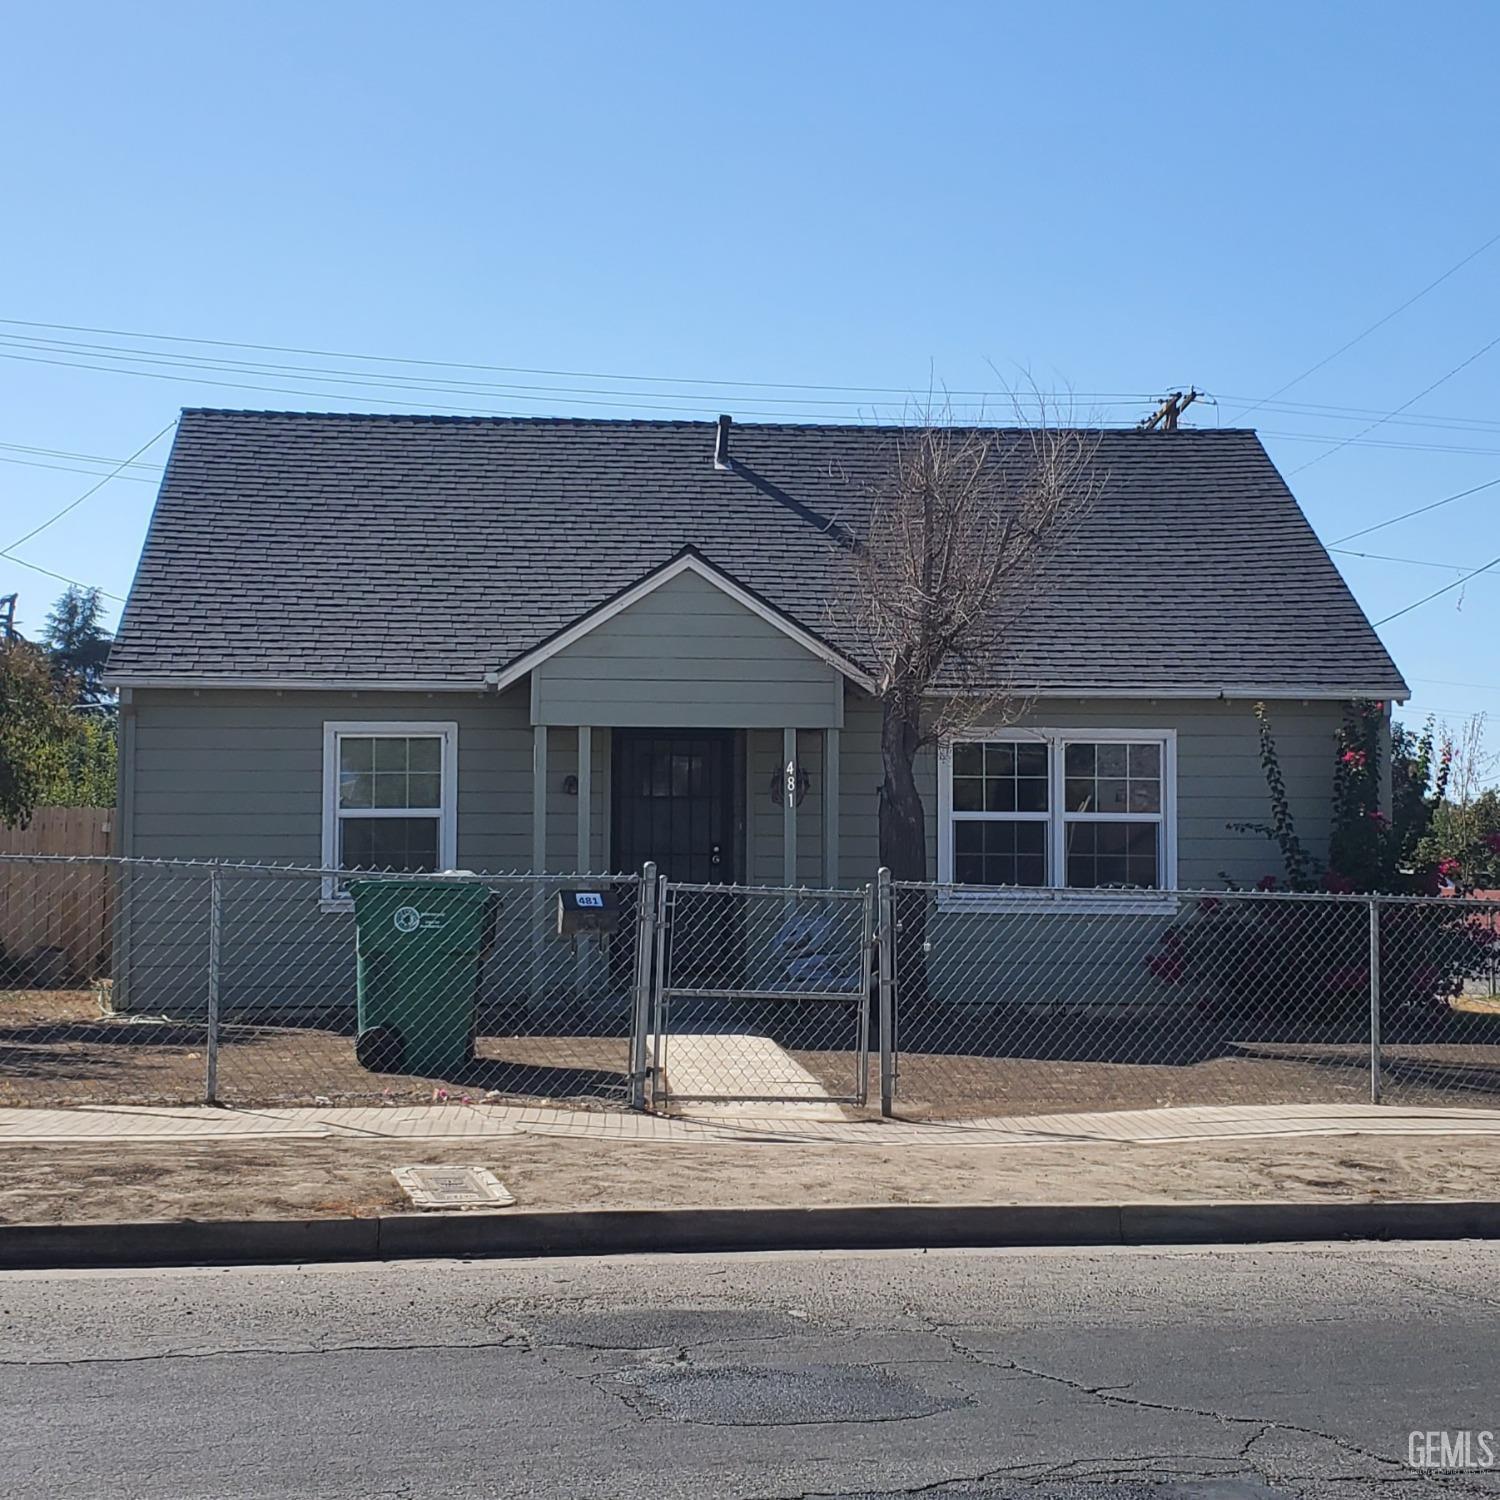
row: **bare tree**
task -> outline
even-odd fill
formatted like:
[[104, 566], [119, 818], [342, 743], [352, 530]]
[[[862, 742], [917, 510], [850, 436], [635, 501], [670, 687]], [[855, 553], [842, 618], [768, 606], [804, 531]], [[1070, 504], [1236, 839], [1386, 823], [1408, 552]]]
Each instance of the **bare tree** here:
[[1014, 715], [1025, 700], [1025, 688], [1011, 683], [1006, 646], [1010, 631], [1035, 598], [1042, 563], [1061, 546], [1093, 500], [1102, 481], [1095, 464], [1097, 437], [1086, 429], [1051, 425], [1044, 400], [1041, 420], [1020, 429], [963, 427], [929, 414], [896, 438], [888, 467], [872, 488], [866, 530], [848, 550], [849, 585], [844, 601], [875, 671], [882, 708], [882, 781], [879, 800], [879, 857], [897, 879], [926, 879], [926, 825], [915, 773], [915, 759], [925, 743], [981, 720], [997, 724]]

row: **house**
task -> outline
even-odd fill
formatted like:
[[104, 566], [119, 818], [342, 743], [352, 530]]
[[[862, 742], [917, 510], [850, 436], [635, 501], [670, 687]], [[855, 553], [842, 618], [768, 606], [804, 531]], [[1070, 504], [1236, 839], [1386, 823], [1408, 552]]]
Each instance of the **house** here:
[[[889, 464], [895, 431], [873, 426], [513, 419], [184, 411], [109, 669], [121, 703], [121, 852], [146, 858], [239, 860], [336, 868], [635, 871], [649, 858], [677, 880], [795, 886], [863, 884], [876, 873], [880, 709], [868, 663], [835, 607], [846, 574], [837, 528], [859, 532], [869, 487]], [[1288, 795], [1306, 843], [1326, 843], [1335, 732], [1351, 699], [1403, 699], [1407, 687], [1251, 430], [1101, 431], [1102, 492], [1069, 545], [1050, 560], [1037, 599], [994, 668], [1028, 703], [1017, 723], [942, 746], [922, 759], [933, 880], [1024, 889], [984, 895], [998, 903], [1047, 885], [1094, 888], [1105, 907], [1142, 891], [1252, 882], [1271, 866], [1265, 841], [1227, 826], [1266, 817], [1253, 703], [1270, 704]], [[347, 925], [347, 897], [332, 876], [319, 889], [320, 918]]]

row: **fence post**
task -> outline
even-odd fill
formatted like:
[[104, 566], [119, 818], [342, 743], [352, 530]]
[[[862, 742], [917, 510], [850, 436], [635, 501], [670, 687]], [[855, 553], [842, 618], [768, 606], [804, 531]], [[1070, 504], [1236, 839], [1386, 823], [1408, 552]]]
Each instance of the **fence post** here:
[[1369, 905], [1370, 1038], [1371, 1103], [1381, 1103], [1382, 1083], [1381, 1016], [1380, 938], [1379, 900], [1372, 896]]
[[658, 897], [657, 867], [653, 861], [643, 865], [638, 889], [635, 964], [633, 988], [629, 1070], [629, 1108], [643, 1111], [646, 1107], [647, 1057], [647, 1037], [650, 1025], [652, 979], [655, 968], [656, 905]]
[[895, 1012], [894, 975], [895, 928], [894, 895], [890, 869], [881, 866], [877, 878], [877, 988], [880, 1059], [880, 1112], [883, 1117], [892, 1116], [895, 1085], [894, 1016]]
[[209, 870], [209, 891], [210, 897], [208, 947], [206, 1064], [204, 1103], [215, 1105], [218, 1101], [218, 1067], [220, 1012], [222, 901], [221, 871], [216, 862]]

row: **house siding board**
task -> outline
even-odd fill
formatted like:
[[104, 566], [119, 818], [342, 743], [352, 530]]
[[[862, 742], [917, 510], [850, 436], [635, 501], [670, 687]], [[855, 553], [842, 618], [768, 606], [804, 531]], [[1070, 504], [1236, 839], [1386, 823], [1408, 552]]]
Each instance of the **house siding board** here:
[[[991, 1004], [1126, 1006], [1181, 1004], [1181, 991], [1153, 979], [1145, 963], [1177, 911], [1161, 915], [1053, 914], [1022, 910], [976, 913], [943, 909], [928, 897], [929, 990], [938, 1001], [956, 1004]], [[1036, 704], [1016, 720], [1016, 727], [1059, 729], [1172, 729], [1176, 731], [1178, 886], [1183, 889], [1223, 889], [1225, 876], [1243, 887], [1282, 871], [1279, 853], [1262, 834], [1231, 831], [1229, 822], [1265, 823], [1270, 813], [1253, 706], [1245, 702], [1056, 702]], [[1316, 859], [1326, 853], [1331, 824], [1335, 736], [1344, 715], [1340, 704], [1285, 702], [1267, 706], [1290, 805], [1302, 843]], [[929, 874], [935, 874], [936, 765], [919, 777], [929, 815]], [[904, 904], [923, 899], [907, 893]]]
[[132, 825], [133, 853], [143, 858], [222, 859], [315, 866], [321, 862], [322, 728], [327, 721], [453, 721], [459, 726], [459, 818], [457, 856], [460, 868], [518, 870], [530, 864], [530, 732], [524, 685], [503, 695], [222, 691], [137, 690], [135, 694], [135, 775]]
[[836, 720], [835, 669], [698, 574], [690, 571], [677, 575], [536, 667], [532, 711], [539, 724], [690, 728], [820, 727]]
[[[132, 834], [139, 857], [160, 859], [216, 859], [314, 867], [321, 862], [323, 724], [328, 721], [456, 721], [459, 741], [457, 855], [459, 867], [492, 873], [526, 870], [531, 852], [531, 732], [525, 683], [500, 696], [469, 695], [136, 691], [137, 761]], [[350, 913], [320, 908], [321, 884], [315, 877], [256, 878], [228, 873], [223, 888], [222, 992], [227, 1009], [243, 1013], [266, 1008], [345, 1014], [354, 1001], [354, 925]], [[201, 873], [144, 873], [134, 878], [127, 969], [121, 974], [123, 1003], [135, 1009], [201, 1010], [206, 1004], [206, 880]], [[539, 910], [546, 925], [557, 882], [548, 882], [536, 903], [528, 886], [505, 886], [483, 994], [487, 1004], [523, 999], [531, 981], [531, 933]], [[570, 872], [577, 863], [577, 800], [562, 792], [563, 779], [577, 770], [577, 733], [549, 731], [548, 866]], [[595, 732], [592, 845], [597, 869], [607, 853], [609, 734]], [[559, 993], [576, 971], [575, 955], [549, 941], [536, 971], [544, 985]], [[605, 1015], [594, 1023], [608, 1027], [620, 1019]]]
[[[747, 872], [750, 885], [782, 885], [784, 880], [783, 839], [783, 805], [773, 797], [772, 784], [780, 785], [783, 773], [781, 732], [753, 731], [746, 734], [746, 751], [749, 768], [747, 815], [751, 821], [751, 862]], [[797, 744], [798, 763], [809, 776], [808, 792], [796, 809], [797, 843], [797, 884], [812, 887], [823, 884], [822, 817], [823, 784], [821, 734], [815, 731], [800, 731]]]
[[[463, 869], [523, 871], [531, 854], [531, 732], [528, 686], [521, 684], [497, 698], [475, 695], [139, 691], [134, 695], [135, 773], [128, 800], [131, 852], [143, 857], [317, 865], [321, 856], [322, 726], [326, 720], [455, 720], [459, 726], [458, 861]], [[1262, 835], [1229, 831], [1229, 822], [1263, 822], [1268, 807], [1253, 710], [1249, 702], [1039, 700], [1020, 718], [1021, 727], [1174, 729], [1177, 737], [1178, 883], [1185, 888], [1219, 888], [1224, 875], [1247, 886], [1280, 866], [1276, 851]], [[1162, 919], [944, 913], [933, 920], [935, 994], [956, 1001], [1106, 1002], [1155, 998], [1142, 964]], [[225, 905], [226, 1004], [346, 1007], [352, 1000], [352, 918], [319, 910], [315, 880], [298, 891], [232, 881]], [[135, 878], [128, 904], [128, 1003], [145, 1008], [197, 1008], [206, 997], [205, 887], [201, 876]], [[1288, 795], [1304, 845], [1317, 857], [1328, 847], [1335, 735], [1343, 714], [1337, 703], [1288, 701], [1268, 705]], [[879, 706], [852, 685], [846, 689], [841, 740], [840, 871], [845, 886], [872, 880], [878, 863]], [[781, 730], [754, 728], [744, 734], [744, 783], [749, 840], [745, 876], [751, 883], [780, 884], [782, 814], [769, 792], [781, 762]], [[576, 864], [577, 800], [561, 791], [567, 775], [576, 774], [576, 731], [549, 730], [548, 865], [567, 872]], [[799, 882], [822, 882], [822, 734], [804, 729], [797, 752], [812, 781], [797, 818]], [[493, 962], [487, 993], [519, 997], [529, 982], [529, 968], [514, 959], [529, 947], [530, 900], [512, 897], [502, 921], [502, 944], [510, 959]], [[592, 864], [609, 866], [610, 733], [601, 727], [594, 736]], [[937, 759], [925, 748], [916, 768], [928, 814], [929, 876], [936, 873]], [[571, 971], [549, 948], [543, 982], [562, 985]]]
[[[1225, 874], [1245, 885], [1280, 869], [1278, 853], [1262, 835], [1230, 831], [1230, 822], [1261, 823], [1268, 819], [1269, 807], [1253, 705], [1242, 702], [1175, 700], [1058, 700], [1036, 700], [1007, 727], [1011, 729], [1169, 729], [1175, 731], [1177, 748], [1178, 885], [1184, 888], [1220, 888]], [[1343, 719], [1344, 706], [1334, 701], [1285, 701], [1267, 705], [1289, 799], [1303, 843], [1316, 857], [1325, 853], [1330, 830], [1335, 735]], [[879, 704], [867, 696], [851, 692], [847, 700], [841, 764], [841, 862], [845, 881], [863, 883], [878, 867], [878, 797], [882, 778]], [[930, 746], [918, 752], [916, 773], [926, 812], [929, 879], [937, 876], [937, 758]], [[779, 839], [765, 859], [780, 860]], [[1000, 728], [993, 737], [1004, 738], [1008, 729]]]

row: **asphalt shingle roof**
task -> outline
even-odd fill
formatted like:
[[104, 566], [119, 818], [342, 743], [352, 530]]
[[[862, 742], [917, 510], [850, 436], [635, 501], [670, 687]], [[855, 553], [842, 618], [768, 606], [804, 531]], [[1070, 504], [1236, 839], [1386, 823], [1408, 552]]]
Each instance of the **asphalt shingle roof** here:
[[[688, 547], [856, 660], [861, 653], [831, 606], [845, 564], [813, 524], [739, 475], [713, 469], [713, 423], [330, 415], [196, 410], [184, 411], [110, 666], [118, 678], [430, 682], [475, 685]], [[1335, 693], [1404, 696], [1406, 686], [1253, 431], [1186, 429], [1173, 433], [1106, 430], [1097, 435], [1103, 490], [1068, 546], [1050, 561], [1035, 602], [1004, 640], [995, 672], [1014, 685], [1060, 691]], [[895, 431], [871, 426], [735, 425], [730, 452], [797, 500], [859, 533], [871, 487], [889, 462]]]

